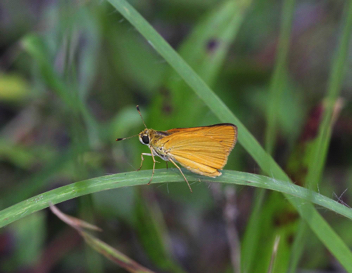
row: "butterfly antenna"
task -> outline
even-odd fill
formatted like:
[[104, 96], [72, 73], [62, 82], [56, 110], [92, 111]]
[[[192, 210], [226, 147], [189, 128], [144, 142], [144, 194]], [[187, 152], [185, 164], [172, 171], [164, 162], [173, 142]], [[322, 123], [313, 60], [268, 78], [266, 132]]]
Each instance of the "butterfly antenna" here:
[[140, 116], [145, 127], [146, 129], [147, 127], [141, 114], [139, 107], [139, 105], [137, 105], [136, 108]]
[[120, 141], [128, 139], [134, 137], [139, 136], [137, 135], [139, 134], [128, 137], [122, 138], [117, 138], [116, 141]]

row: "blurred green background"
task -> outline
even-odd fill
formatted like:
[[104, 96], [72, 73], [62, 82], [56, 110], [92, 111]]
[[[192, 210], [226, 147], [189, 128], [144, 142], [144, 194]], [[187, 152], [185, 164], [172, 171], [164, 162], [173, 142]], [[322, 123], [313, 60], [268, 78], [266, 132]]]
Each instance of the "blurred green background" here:
[[[118, 143], [114, 139], [137, 134], [144, 128], [135, 106], [139, 105], [147, 126], [157, 130], [208, 125], [220, 122], [216, 116], [128, 21], [106, 1], [63, 1], [4, 0], [0, 4], [0, 210], [33, 196], [70, 183], [103, 175], [137, 170], [140, 163], [140, 153], [149, 151], [135, 138]], [[345, 20], [350, 17], [347, 0], [252, 1], [184, 0], [134, 0], [129, 2], [191, 66], [269, 152], [297, 185], [305, 185], [307, 170], [322, 119], [334, 61], [343, 32]], [[325, 272], [343, 272], [341, 266], [309, 229], [302, 231], [302, 243], [297, 248], [297, 232], [302, 224], [298, 215], [283, 195], [247, 188], [200, 182], [192, 184], [192, 195], [185, 182], [117, 189], [78, 198], [60, 204], [59, 208], [66, 213], [92, 222], [105, 231], [97, 236], [146, 267], [159, 272], [240, 272], [268, 272], [272, 258], [276, 256], [272, 272]], [[85, 246], [77, 233], [59, 220], [47, 209], [22, 219], [0, 230], [0, 272], [127, 272]], [[351, 204], [352, 161], [351, 50], [349, 46], [343, 72], [337, 73], [342, 79], [331, 125], [331, 137], [324, 170], [313, 190], [346, 204]], [[260, 167], [238, 143], [224, 169], [261, 173]], [[319, 211], [348, 246], [352, 245], [352, 225], [347, 219], [326, 211]], [[274, 238], [281, 235], [278, 252], [273, 251]], [[152, 169], [152, 159], [147, 157], [142, 169]], [[166, 168], [162, 161], [156, 168]]]

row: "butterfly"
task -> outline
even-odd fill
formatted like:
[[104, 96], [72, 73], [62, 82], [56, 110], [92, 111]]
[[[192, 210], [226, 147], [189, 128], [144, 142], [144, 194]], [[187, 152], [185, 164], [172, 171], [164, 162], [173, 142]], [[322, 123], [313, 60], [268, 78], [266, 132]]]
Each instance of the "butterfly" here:
[[141, 143], [150, 149], [150, 153], [141, 153], [141, 164], [139, 170], [143, 167], [144, 156], [151, 156], [153, 160], [153, 169], [152, 176], [148, 184], [150, 184], [153, 178], [155, 169], [156, 156], [167, 162], [171, 162], [179, 170], [192, 193], [192, 189], [188, 181], [181, 169], [176, 163], [177, 163], [194, 173], [210, 177], [216, 177], [221, 175], [221, 171], [226, 164], [229, 155], [236, 143], [238, 134], [236, 125], [229, 123], [223, 123], [207, 126], [187, 128], [178, 128], [165, 131], [159, 131], [147, 128], [137, 104], [137, 109], [146, 128], [138, 134], [130, 137], [115, 139], [119, 141], [138, 136]]

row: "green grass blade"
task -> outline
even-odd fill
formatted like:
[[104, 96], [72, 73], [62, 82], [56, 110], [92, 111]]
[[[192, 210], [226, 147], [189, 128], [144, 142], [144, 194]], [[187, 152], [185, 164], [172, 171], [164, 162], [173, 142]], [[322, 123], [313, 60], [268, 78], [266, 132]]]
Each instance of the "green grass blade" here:
[[[286, 181], [291, 181], [285, 173], [269, 155], [264, 150], [248, 130], [240, 121], [193, 70], [149, 24], [129, 3], [123, 0], [108, 0], [147, 40], [154, 48], [180, 75], [193, 90], [197, 94], [222, 122], [231, 122], [237, 124], [239, 131], [239, 142], [256, 161], [262, 170], [278, 179]], [[314, 208], [313, 206], [307, 205], [303, 207], [300, 200], [296, 199], [288, 199], [307, 222], [310, 227], [324, 244], [346, 269], [352, 270], [352, 253], [342, 240], [332, 229], [329, 225]], [[238, 4], [247, 5], [244, 1]]]
[[[50, 203], [55, 204], [85, 195], [102, 191], [130, 186], [134, 186], [143, 185], [147, 187], [147, 183], [151, 176], [152, 170], [145, 170], [147, 171], [130, 172], [104, 176], [77, 182], [38, 195], [21, 202], [4, 210], [0, 211], [0, 228], [7, 225], [32, 213], [48, 207]], [[334, 200], [315, 192], [286, 181], [281, 181], [265, 176], [235, 171], [223, 171], [223, 175], [214, 179], [206, 177], [189, 174], [185, 170], [187, 179], [191, 182], [197, 182], [200, 180], [204, 182], [224, 183], [262, 188], [276, 191], [287, 194], [289, 199], [299, 201], [302, 206], [306, 205], [310, 202], [321, 206], [335, 213], [340, 214], [352, 220], [352, 210]], [[157, 169], [152, 184], [160, 183], [185, 182], [178, 172], [165, 169]], [[309, 202], [302, 202], [302, 199]]]

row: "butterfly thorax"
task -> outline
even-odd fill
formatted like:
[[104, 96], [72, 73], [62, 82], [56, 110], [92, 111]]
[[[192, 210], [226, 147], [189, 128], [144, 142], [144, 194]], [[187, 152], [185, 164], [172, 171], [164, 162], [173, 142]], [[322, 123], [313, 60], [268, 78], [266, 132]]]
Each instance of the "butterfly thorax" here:
[[140, 133], [139, 134], [139, 139], [142, 144], [147, 146], [150, 147], [154, 155], [161, 157], [164, 161], [168, 159], [164, 156], [168, 155], [163, 146], [164, 141], [161, 141], [163, 138], [169, 135], [166, 131], [158, 131], [151, 129], [146, 128]]

